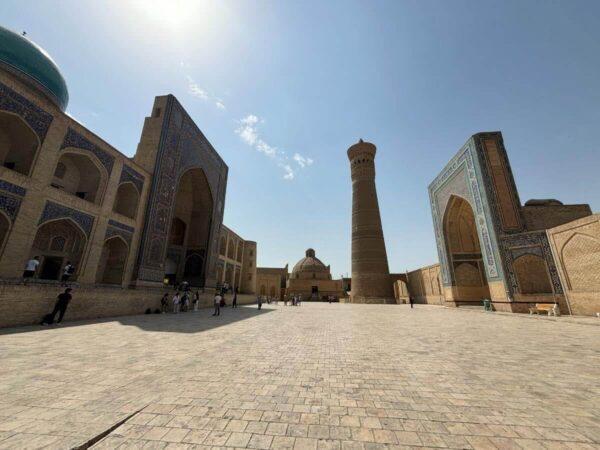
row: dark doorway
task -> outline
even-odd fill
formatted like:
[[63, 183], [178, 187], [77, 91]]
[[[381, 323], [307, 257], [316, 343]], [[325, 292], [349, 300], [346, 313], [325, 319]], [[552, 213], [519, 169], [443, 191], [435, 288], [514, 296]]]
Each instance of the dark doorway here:
[[316, 300], [318, 300], [319, 299], [318, 286], [312, 286], [311, 291], [311, 299]]
[[63, 257], [52, 257], [46, 256], [41, 270], [39, 278], [43, 279], [52, 280], [58, 280], [63, 261]]

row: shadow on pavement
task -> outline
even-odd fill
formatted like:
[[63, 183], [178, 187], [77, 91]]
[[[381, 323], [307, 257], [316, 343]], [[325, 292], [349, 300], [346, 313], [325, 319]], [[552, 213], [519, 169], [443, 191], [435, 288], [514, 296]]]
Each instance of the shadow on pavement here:
[[193, 312], [157, 314], [148, 314], [70, 321], [48, 326], [36, 325], [0, 329], [0, 336], [12, 334], [60, 329], [104, 323], [117, 322], [123, 325], [136, 327], [148, 331], [183, 333], [197, 333], [263, 315], [275, 310], [264, 306], [260, 311], [256, 305], [246, 305], [234, 309], [230, 307], [221, 308], [221, 315], [212, 317], [213, 309], [206, 308]]

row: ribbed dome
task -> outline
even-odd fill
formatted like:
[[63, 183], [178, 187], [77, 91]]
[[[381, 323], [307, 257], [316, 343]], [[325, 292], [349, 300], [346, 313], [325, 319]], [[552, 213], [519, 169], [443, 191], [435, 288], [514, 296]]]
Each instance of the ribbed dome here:
[[69, 97], [66, 83], [58, 67], [46, 51], [28, 39], [5, 28], [0, 27], [0, 66], [23, 78], [24, 81], [40, 90], [63, 111], [66, 109]]
[[296, 263], [292, 271], [293, 274], [301, 272], [327, 272], [327, 267], [317, 258], [316, 258], [314, 249], [306, 249], [306, 256]]

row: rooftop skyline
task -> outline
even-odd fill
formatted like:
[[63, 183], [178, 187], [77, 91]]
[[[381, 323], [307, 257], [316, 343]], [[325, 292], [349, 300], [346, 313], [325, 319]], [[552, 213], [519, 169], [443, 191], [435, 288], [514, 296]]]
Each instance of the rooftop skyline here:
[[593, 211], [600, 210], [599, 153], [594, 131], [600, 118], [599, 97], [600, 3], [583, 1], [556, 3], [512, 2], [285, 2], [107, 2], [41, 1], [29, 4], [10, 0], [0, 4], [3, 26], [22, 32], [50, 53], [65, 77], [70, 95], [68, 113], [125, 154], [132, 157], [155, 96], [174, 93], [230, 168], [224, 223], [245, 239], [258, 241], [259, 266], [293, 266], [310, 246], [336, 277], [350, 272], [351, 181], [346, 149], [361, 138], [377, 145], [377, 188], [390, 269], [394, 273], [437, 262], [426, 186], [473, 133], [502, 130], [522, 203], [531, 198], [557, 198], [565, 203], [590, 203]]

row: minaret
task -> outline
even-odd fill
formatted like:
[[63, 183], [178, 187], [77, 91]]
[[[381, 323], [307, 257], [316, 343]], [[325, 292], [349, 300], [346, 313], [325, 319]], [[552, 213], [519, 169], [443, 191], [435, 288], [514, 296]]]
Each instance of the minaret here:
[[347, 149], [351, 167], [352, 191], [352, 273], [350, 299], [351, 303], [395, 303], [392, 284], [390, 278], [386, 251], [381, 222], [375, 183], [375, 169], [374, 160], [376, 152], [376, 146], [362, 140]]

